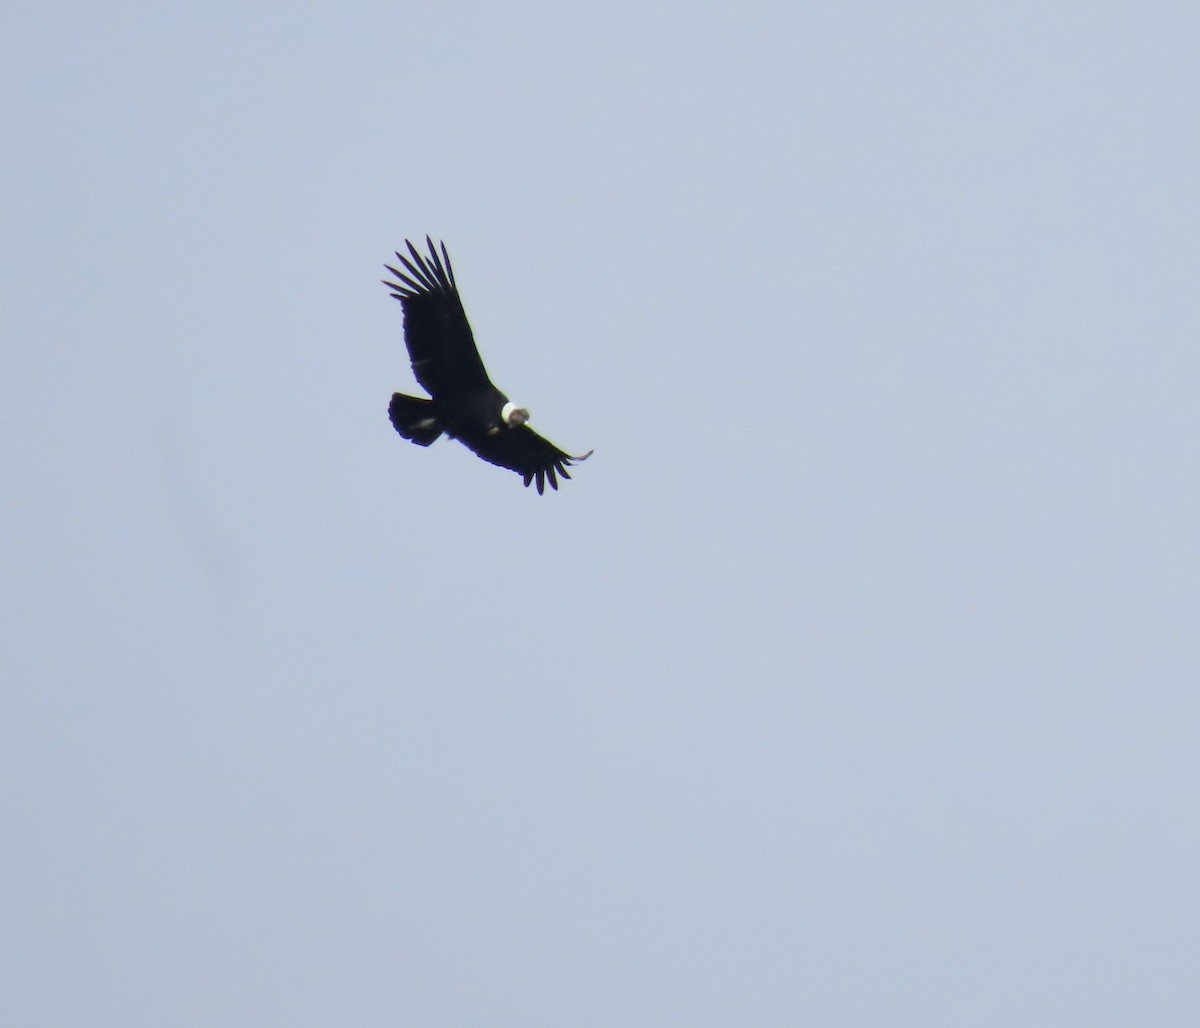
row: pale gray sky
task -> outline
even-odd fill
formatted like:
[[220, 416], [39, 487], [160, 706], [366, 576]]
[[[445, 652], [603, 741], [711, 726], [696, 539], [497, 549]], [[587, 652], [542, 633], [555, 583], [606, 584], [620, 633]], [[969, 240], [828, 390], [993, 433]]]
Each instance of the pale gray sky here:
[[[3, 1023], [36, 1026], [1179, 1025], [1200, 1024], [1198, 508], [1200, 327], [1200, 10], [1183, 3], [646, 4], [28, 4], [8, 15], [0, 56], [4, 528], [1, 677]], [[446, 241], [489, 370], [555, 443], [597, 453], [559, 493], [541, 497], [451, 443], [420, 450], [392, 433], [385, 410], [393, 388], [412, 389], [398, 307], [378, 281], [394, 247], [428, 232]]]

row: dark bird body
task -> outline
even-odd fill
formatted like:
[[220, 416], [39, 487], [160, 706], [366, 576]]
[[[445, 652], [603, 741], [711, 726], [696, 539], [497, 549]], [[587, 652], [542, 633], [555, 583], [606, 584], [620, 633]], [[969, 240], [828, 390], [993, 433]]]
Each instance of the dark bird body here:
[[383, 281], [403, 306], [405, 340], [416, 380], [431, 395], [428, 399], [394, 393], [388, 411], [396, 432], [420, 446], [429, 446], [443, 433], [461, 442], [487, 462], [520, 473], [526, 486], [535, 481], [540, 495], [547, 481], [556, 491], [559, 477], [570, 478], [567, 467], [588, 457], [592, 451], [575, 458], [528, 428], [529, 411], [515, 404], [490, 381], [479, 354], [457, 289], [446, 246], [442, 243], [440, 255], [428, 236], [429, 257], [422, 255], [411, 242], [405, 241], [412, 259], [396, 252], [403, 270], [385, 265], [397, 281]]

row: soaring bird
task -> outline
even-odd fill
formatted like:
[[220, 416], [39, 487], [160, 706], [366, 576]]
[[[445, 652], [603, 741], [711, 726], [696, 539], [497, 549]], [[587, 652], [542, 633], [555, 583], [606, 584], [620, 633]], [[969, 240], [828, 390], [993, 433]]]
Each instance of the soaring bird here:
[[400, 435], [420, 446], [429, 446], [442, 434], [458, 440], [487, 462], [520, 473], [527, 488], [534, 481], [541, 495], [547, 480], [553, 490], [558, 488], [557, 476], [570, 479], [567, 467], [592, 455], [571, 456], [528, 427], [529, 411], [511, 400], [491, 383], [480, 356], [458, 292], [451, 263], [444, 242], [439, 253], [428, 235], [429, 256], [422, 255], [412, 242], [405, 240], [411, 258], [395, 252], [402, 269], [385, 265], [396, 281], [382, 280], [403, 307], [405, 341], [416, 380], [430, 395], [429, 399], [394, 393], [389, 408], [390, 421]]

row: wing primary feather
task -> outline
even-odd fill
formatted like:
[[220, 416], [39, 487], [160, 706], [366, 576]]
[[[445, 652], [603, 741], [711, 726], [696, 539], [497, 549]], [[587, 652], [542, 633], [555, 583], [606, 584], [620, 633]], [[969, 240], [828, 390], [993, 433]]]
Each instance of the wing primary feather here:
[[[413, 270], [419, 270], [422, 278], [427, 281], [431, 290], [439, 291], [439, 283], [437, 279], [436, 273], [430, 265], [427, 259], [420, 254], [411, 241], [405, 240], [416, 262], [416, 268]], [[406, 261], [404, 262], [411, 267], [413, 266]]]
[[409, 274], [419, 282], [422, 292], [427, 292], [435, 289], [435, 285], [429, 277], [427, 272], [419, 262], [414, 262], [397, 251], [396, 255], [404, 267], [408, 270]]
[[456, 289], [456, 282], [447, 249], [443, 240], [441, 247], [442, 256], [444, 261], [448, 279], [451, 287]]
[[[389, 265], [385, 265], [385, 268], [410, 288], [415, 290], [419, 293], [425, 291], [422, 286], [409, 276], [399, 271], [395, 268]], [[394, 283], [389, 283], [385, 281], [385, 284], [398, 288], [403, 288], [402, 286], [398, 286]]]
[[[415, 263], [397, 252], [396, 256], [410, 272], [414, 276], [422, 283], [422, 291], [438, 292], [437, 283], [418, 255]], [[409, 243], [410, 249], [413, 244]], [[417, 254], [414, 248], [413, 253]]]
[[541, 495], [544, 493], [545, 479], [545, 474], [544, 470], [540, 469], [536, 472], [536, 486], [538, 494]]
[[405, 243], [412, 257], [419, 263], [423, 263], [423, 257], [411, 240], [406, 239]]
[[430, 236], [427, 233], [426, 240], [429, 254], [425, 259], [428, 263], [432, 264], [438, 271], [442, 271], [440, 259]]
[[547, 478], [550, 485], [553, 490], [557, 491], [558, 485], [554, 466], [552, 466], [547, 469]]
[[[409, 273], [405, 276], [406, 280], [415, 282], [418, 290], [422, 293], [429, 292], [434, 288], [432, 284], [428, 282], [422, 270], [414, 266], [413, 263], [398, 253], [397, 256]], [[402, 273], [397, 271], [397, 275]]]
[[449, 291], [450, 285], [447, 274], [444, 268], [433, 244], [429, 236], [427, 236], [427, 242], [429, 247], [431, 260], [439, 282], [444, 290]]

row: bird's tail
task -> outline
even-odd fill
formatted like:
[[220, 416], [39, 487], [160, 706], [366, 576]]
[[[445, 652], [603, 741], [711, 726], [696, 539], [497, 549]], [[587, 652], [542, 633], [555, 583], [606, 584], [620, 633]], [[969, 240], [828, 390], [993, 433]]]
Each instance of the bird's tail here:
[[420, 446], [429, 446], [442, 434], [443, 428], [433, 413], [431, 400], [394, 393], [389, 406], [389, 417], [398, 434]]

